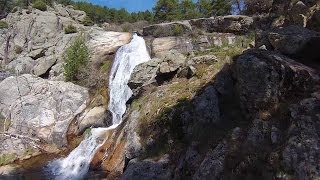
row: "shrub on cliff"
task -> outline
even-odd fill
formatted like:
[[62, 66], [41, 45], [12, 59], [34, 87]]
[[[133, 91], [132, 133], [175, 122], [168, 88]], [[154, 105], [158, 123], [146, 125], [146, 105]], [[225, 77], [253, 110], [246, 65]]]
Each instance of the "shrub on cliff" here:
[[85, 26], [90, 26], [94, 25], [94, 23], [89, 16], [87, 16], [83, 19], [82, 24]]
[[77, 32], [77, 28], [74, 26], [70, 24], [71, 25], [69, 25], [64, 29], [65, 33], [65, 34], [69, 34], [76, 33]]
[[183, 26], [178, 24], [178, 26], [177, 24], [174, 28], [174, 34], [175, 36], [179, 36], [183, 34], [184, 32], [185, 31]]
[[45, 2], [41, 0], [36, 0], [38, 1], [35, 1], [32, 7], [42, 11], [46, 11], [47, 10], [47, 6]]
[[63, 59], [64, 59], [65, 65], [64, 63], [64, 68], [65, 72], [64, 73], [66, 80], [67, 81], [75, 81], [80, 68], [85, 66], [88, 62], [89, 58], [89, 52], [88, 48], [85, 43], [85, 38], [83, 35], [79, 35], [74, 41], [69, 48], [65, 51]]
[[0, 29], [7, 29], [8, 27], [8, 23], [4, 21], [0, 21]]

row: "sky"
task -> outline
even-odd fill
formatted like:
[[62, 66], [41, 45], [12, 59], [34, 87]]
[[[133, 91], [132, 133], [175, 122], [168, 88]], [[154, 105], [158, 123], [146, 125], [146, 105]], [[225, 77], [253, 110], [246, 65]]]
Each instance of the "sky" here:
[[123, 8], [130, 12], [135, 12], [139, 11], [152, 10], [152, 8], [156, 3], [157, 0], [86, 0], [89, 2], [100, 5], [118, 9]]

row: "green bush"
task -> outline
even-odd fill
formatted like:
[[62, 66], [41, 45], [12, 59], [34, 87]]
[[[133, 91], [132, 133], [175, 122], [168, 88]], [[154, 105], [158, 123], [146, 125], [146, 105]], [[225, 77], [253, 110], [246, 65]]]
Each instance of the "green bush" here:
[[83, 35], [79, 35], [74, 41], [69, 48], [65, 51], [64, 56], [63, 58], [65, 62], [64, 67], [64, 74], [67, 82], [68, 81], [76, 81], [77, 74], [79, 73], [79, 69], [87, 65], [89, 58], [89, 52], [88, 48], [85, 43], [85, 39]]
[[0, 29], [7, 29], [9, 27], [7, 22], [3, 21], [0, 21]]
[[64, 29], [65, 33], [65, 34], [69, 34], [76, 33], [77, 32], [77, 28], [74, 26], [70, 24], [71, 25], [69, 25]]
[[176, 25], [174, 29], [174, 34], [175, 36], [179, 36], [183, 34], [184, 33], [184, 29], [182, 25]]
[[46, 11], [47, 10], [47, 6], [46, 3], [41, 0], [36, 0], [38, 1], [35, 1], [32, 7], [38, 9], [42, 11]]
[[122, 27], [122, 31], [125, 32], [130, 32], [132, 30], [132, 26], [131, 28], [130, 24], [124, 24]]
[[85, 26], [90, 26], [94, 25], [94, 23], [89, 16], [87, 16], [83, 19], [82, 24]]

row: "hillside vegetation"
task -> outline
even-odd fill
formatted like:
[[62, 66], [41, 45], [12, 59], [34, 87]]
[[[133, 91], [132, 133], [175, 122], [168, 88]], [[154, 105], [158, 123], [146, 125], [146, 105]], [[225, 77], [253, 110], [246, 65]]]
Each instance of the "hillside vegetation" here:
[[45, 5], [51, 6], [55, 3], [66, 5], [72, 5], [76, 9], [85, 11], [92, 21], [97, 24], [101, 24], [105, 22], [112, 23], [136, 22], [140, 21], [155, 22], [157, 23], [178, 20], [190, 19], [204, 17], [219, 16], [231, 14], [253, 14], [259, 12], [269, 12], [271, 1], [259, 0], [199, 0], [195, 1], [189, 0], [159, 0], [152, 10], [153, 11], [128, 12], [125, 8], [117, 9], [92, 4], [85, 1], [61, 0], [0, 0], [0, 2], [3, 6], [0, 7], [0, 18], [5, 16], [17, 7], [27, 7], [32, 4], [36, 8], [42, 10], [46, 10]]

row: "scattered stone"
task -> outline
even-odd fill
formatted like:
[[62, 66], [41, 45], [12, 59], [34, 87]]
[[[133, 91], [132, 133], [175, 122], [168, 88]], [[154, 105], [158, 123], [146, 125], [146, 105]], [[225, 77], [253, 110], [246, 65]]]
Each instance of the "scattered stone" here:
[[36, 63], [32, 58], [28, 57], [20, 57], [22, 58], [18, 58], [9, 63], [6, 67], [8, 70], [13, 72], [18, 75], [21, 74], [29, 74], [33, 71], [32, 70]]
[[41, 76], [47, 73], [48, 73], [47, 77], [48, 75], [49, 77], [49, 72], [51, 68], [54, 64], [55, 64], [57, 60], [55, 56], [53, 55], [49, 56], [48, 56], [41, 58], [40, 57], [37, 61], [37, 64], [34, 66], [33, 71], [32, 71], [34, 75], [39, 76]]
[[78, 134], [83, 133], [85, 129], [89, 128], [90, 127], [106, 127], [112, 125], [112, 114], [105, 108], [107, 107], [97, 106], [99, 107], [94, 107], [91, 109], [86, 109], [79, 118], [78, 121], [79, 125], [78, 126], [78, 131], [75, 133]]
[[218, 58], [214, 55], [203, 55], [201, 56], [196, 56], [192, 58], [189, 60], [188, 60], [187, 64], [189, 65], [204, 64], [211, 64], [217, 62], [218, 62]]

